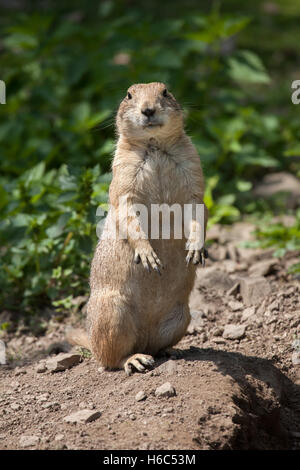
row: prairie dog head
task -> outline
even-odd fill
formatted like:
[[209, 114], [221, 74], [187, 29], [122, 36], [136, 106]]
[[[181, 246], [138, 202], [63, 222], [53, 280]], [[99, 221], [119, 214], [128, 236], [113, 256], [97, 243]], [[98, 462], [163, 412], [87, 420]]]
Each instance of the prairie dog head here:
[[169, 139], [181, 135], [183, 130], [183, 114], [180, 106], [172, 94], [167, 89], [165, 84], [157, 82], [146, 84], [136, 84], [131, 86], [128, 90], [126, 96], [120, 104], [116, 119], [118, 134], [125, 136], [128, 140], [139, 141], [144, 141], [152, 138], [161, 139]]

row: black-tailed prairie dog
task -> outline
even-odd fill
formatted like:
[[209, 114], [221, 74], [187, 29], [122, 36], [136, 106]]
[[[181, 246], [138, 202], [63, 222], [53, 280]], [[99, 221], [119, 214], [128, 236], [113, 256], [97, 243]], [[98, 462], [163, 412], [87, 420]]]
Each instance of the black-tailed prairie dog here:
[[[194, 281], [196, 269], [203, 253], [207, 214], [207, 210], [203, 204], [204, 184], [200, 159], [194, 146], [184, 130], [182, 109], [163, 83], [136, 84], [130, 87], [119, 107], [116, 120], [118, 139], [112, 166], [113, 176], [109, 192], [110, 207], [102, 235], [96, 248], [91, 267], [90, 280], [90, 295], [87, 307], [87, 332], [73, 328], [66, 334], [69, 342], [89, 348], [101, 365], [108, 369], [123, 368], [128, 375], [134, 370], [143, 371], [154, 363], [153, 355], [174, 345], [184, 336], [190, 320], [188, 300]], [[178, 237], [174, 227], [175, 212], [171, 211], [170, 232], [169, 237], [151, 236], [152, 221], [151, 212], [152, 206], [158, 207], [162, 204], [179, 208], [202, 206], [205, 215], [202, 223], [193, 215], [189, 223], [188, 233]], [[145, 230], [147, 225], [135, 207], [147, 208], [148, 234]], [[161, 213], [159, 217], [160, 225], [163, 219]]]

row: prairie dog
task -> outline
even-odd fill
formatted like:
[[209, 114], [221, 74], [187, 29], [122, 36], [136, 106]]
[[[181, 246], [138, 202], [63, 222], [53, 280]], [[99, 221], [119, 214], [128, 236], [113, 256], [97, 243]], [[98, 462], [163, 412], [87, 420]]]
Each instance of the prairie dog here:
[[[194, 283], [196, 268], [204, 248], [199, 242], [199, 221], [191, 219], [189, 235], [177, 239], [171, 229], [170, 239], [151, 238], [151, 219], [148, 228], [148, 239], [137, 212], [128, 210], [138, 203], [149, 209], [152, 204], [176, 204], [183, 208], [185, 204], [203, 204], [204, 182], [200, 159], [190, 139], [185, 133], [181, 107], [163, 83], [148, 83], [131, 85], [119, 107], [116, 121], [118, 136], [117, 146], [112, 165], [113, 177], [109, 191], [110, 208], [102, 236], [97, 245], [91, 266], [90, 281], [90, 295], [87, 307], [87, 332], [73, 328], [66, 334], [69, 342], [89, 348], [103, 367], [110, 369], [123, 368], [129, 376], [133, 370], [143, 371], [154, 363], [153, 357], [160, 351], [172, 347], [183, 337], [190, 321], [188, 299]], [[118, 233], [126, 236], [116, 238], [113, 229], [112, 210], [116, 215]], [[141, 237], [137, 237], [127, 228], [133, 224]], [[204, 205], [205, 217], [203, 230], [205, 239], [207, 211]], [[127, 206], [126, 212], [123, 203], [125, 199]], [[192, 242], [198, 242], [196, 249]]]

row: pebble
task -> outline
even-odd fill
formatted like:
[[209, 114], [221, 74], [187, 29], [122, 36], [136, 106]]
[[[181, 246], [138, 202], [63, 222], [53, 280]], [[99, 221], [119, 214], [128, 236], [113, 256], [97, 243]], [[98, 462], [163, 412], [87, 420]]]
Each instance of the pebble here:
[[235, 312], [236, 311], [243, 309], [243, 304], [241, 302], [237, 301], [230, 301], [229, 300], [228, 305], [231, 309], [231, 310]]
[[292, 347], [297, 350], [299, 349], [300, 351], [300, 339], [295, 339], [292, 344]]
[[34, 446], [39, 443], [40, 439], [38, 436], [34, 435], [27, 436], [23, 435], [20, 439], [20, 446], [23, 448], [30, 447]]
[[263, 277], [253, 277], [249, 278], [245, 278], [241, 280], [240, 286], [240, 290], [243, 301], [246, 306], [256, 305], [262, 301], [266, 296], [270, 294], [271, 288], [269, 282]]
[[16, 403], [12, 403], [10, 406], [12, 410], [17, 411], [19, 411], [21, 408], [20, 404]]
[[245, 327], [244, 325], [240, 325], [230, 324], [225, 326], [223, 334], [223, 338], [233, 340], [242, 338], [245, 334]]
[[253, 306], [245, 309], [242, 314], [241, 321], [243, 322], [249, 320], [255, 313], [255, 306]]
[[218, 337], [222, 336], [224, 328], [223, 330], [223, 327], [220, 327], [218, 326], [214, 328], [211, 333], [213, 336]]
[[15, 370], [15, 371], [14, 375], [17, 376], [22, 375], [27, 373], [27, 371], [26, 370], [19, 367], [18, 366]]
[[162, 385], [158, 387], [155, 391], [155, 396], [158, 397], [171, 397], [176, 395], [176, 393], [175, 389], [171, 384], [170, 382], [167, 382]]
[[165, 412], [168, 413], [172, 413], [174, 410], [174, 408], [172, 407], [167, 407], [166, 409], [165, 407]]
[[269, 308], [272, 312], [272, 310], [279, 310], [279, 304], [278, 300], [273, 301], [269, 306]]
[[263, 260], [258, 262], [254, 264], [249, 268], [249, 272], [250, 276], [265, 276], [269, 274], [274, 268], [278, 260], [274, 259], [269, 259], [271, 260]]
[[101, 416], [101, 412], [99, 411], [94, 411], [87, 409], [83, 410], [81, 410], [71, 414], [65, 417], [64, 420], [65, 421], [69, 423], [83, 423], [85, 424], [89, 422], [93, 421], [97, 419]]
[[141, 391], [138, 392], [135, 397], [135, 400], [139, 402], [140, 401], [142, 401], [146, 399], [147, 397], [146, 393], [145, 392], [141, 390]]
[[48, 399], [50, 395], [49, 393], [45, 393], [41, 395], [37, 398], [38, 403], [39, 402], [46, 402]]
[[295, 365], [300, 365], [300, 352], [298, 351], [294, 351], [292, 355], [292, 363]]
[[20, 387], [20, 383], [16, 381], [11, 381], [9, 385], [10, 385], [10, 387], [14, 390], [18, 389]]
[[155, 374], [161, 375], [159, 374], [162, 373], [167, 376], [175, 374], [177, 370], [177, 366], [176, 361], [170, 359], [162, 364], [156, 369]]
[[26, 337], [25, 340], [25, 342], [29, 345], [33, 344], [36, 340], [36, 338], [32, 337]]
[[40, 363], [36, 366], [35, 371], [38, 373], [43, 373], [47, 371], [47, 368], [44, 362], [43, 362], [41, 363]]
[[225, 344], [225, 339], [221, 337], [216, 337], [212, 338], [212, 340], [214, 343], [221, 344]]
[[42, 404], [42, 408], [45, 409], [51, 408], [57, 410], [61, 409], [60, 408], [60, 404], [57, 402], [47, 402]]
[[80, 402], [79, 404], [79, 408], [82, 409], [89, 409], [91, 410], [95, 408], [95, 405], [91, 402]]
[[61, 353], [56, 356], [47, 360], [46, 365], [47, 369], [53, 372], [63, 371], [76, 365], [81, 361], [81, 357], [80, 354], [68, 353]]
[[188, 326], [187, 330], [187, 334], [192, 334], [203, 331], [202, 330], [204, 325], [203, 313], [201, 311], [197, 311], [193, 310], [190, 312], [191, 316], [191, 320], [189, 325]]

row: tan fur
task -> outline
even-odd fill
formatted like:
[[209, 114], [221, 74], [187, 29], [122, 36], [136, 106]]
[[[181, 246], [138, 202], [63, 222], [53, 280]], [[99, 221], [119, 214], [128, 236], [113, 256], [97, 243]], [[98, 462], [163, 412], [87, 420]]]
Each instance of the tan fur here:
[[[107, 239], [112, 233], [112, 223], [110, 210], [105, 226], [104, 232], [96, 248], [91, 268], [90, 281], [91, 292], [87, 308], [88, 316], [88, 342], [95, 357], [106, 368], [124, 368], [128, 374], [133, 369], [142, 370], [153, 363], [152, 356], [164, 349], [176, 344], [185, 333], [190, 320], [188, 300], [194, 282], [196, 267], [193, 262], [199, 262], [200, 250], [186, 250], [186, 239], [176, 240], [171, 231], [171, 240], [157, 239], [135, 239], [130, 232], [127, 239]], [[164, 96], [165, 85], [161, 83], [132, 85], [128, 90], [132, 98], [126, 97], [120, 105], [117, 118], [118, 142], [112, 166], [113, 177], [109, 193], [110, 204], [117, 212], [119, 233], [125, 232], [124, 224], [127, 218], [124, 208], [120, 202], [120, 196], [127, 196], [129, 204], [144, 204], [150, 209], [150, 204], [174, 204], [203, 203], [204, 186], [203, 177], [199, 156], [189, 137], [184, 132], [182, 111], [175, 99], [169, 92]], [[154, 109], [153, 126], [147, 124], [147, 117], [141, 112], [147, 108]], [[136, 222], [142, 236], [143, 229], [135, 214], [129, 214], [127, 223]], [[186, 259], [187, 253], [192, 262], [187, 266]], [[192, 225], [196, 226], [197, 222], [193, 220]], [[146, 271], [149, 265], [152, 272]], [[189, 240], [194, 241], [191, 233]]]

